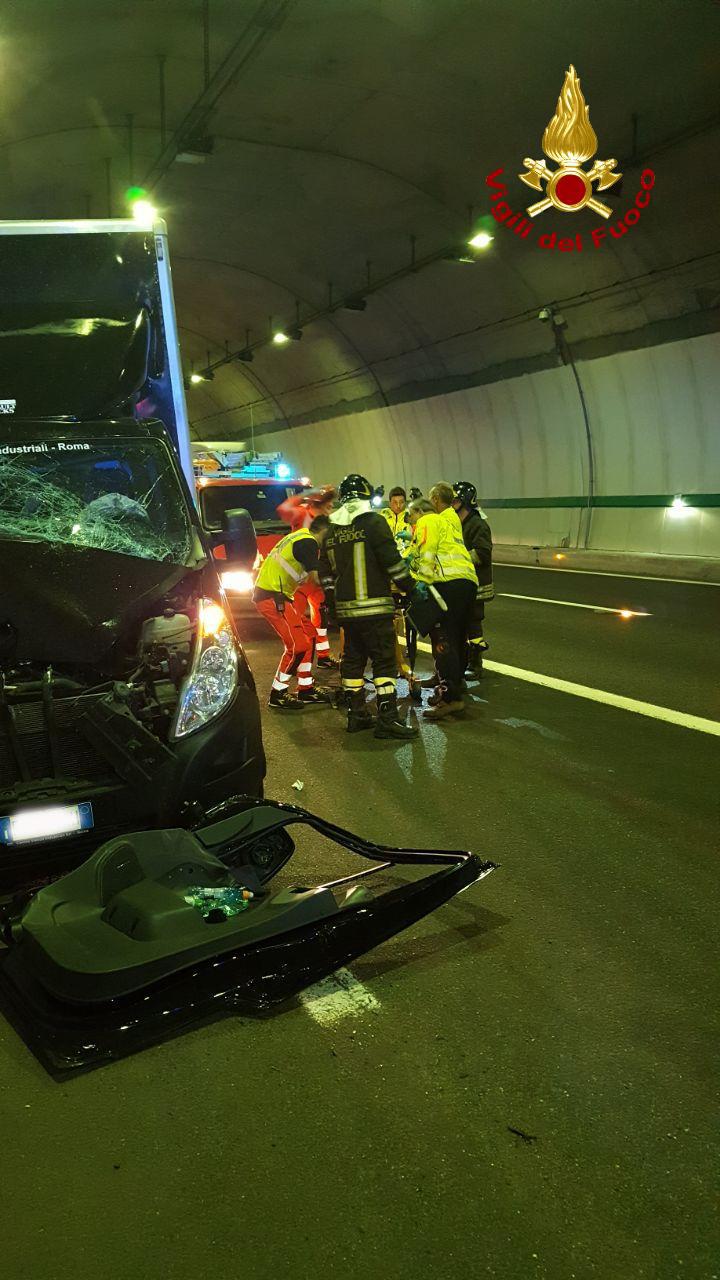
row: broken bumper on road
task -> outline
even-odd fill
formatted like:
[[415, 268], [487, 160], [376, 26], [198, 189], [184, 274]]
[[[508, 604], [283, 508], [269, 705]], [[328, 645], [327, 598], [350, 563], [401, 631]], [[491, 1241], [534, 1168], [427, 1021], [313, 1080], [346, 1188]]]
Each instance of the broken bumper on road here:
[[[0, 951], [0, 1002], [3, 1012], [45, 1068], [57, 1079], [94, 1068], [223, 1016], [260, 1014], [293, 996], [422, 918], [491, 872], [495, 866], [467, 852], [396, 849], [372, 843], [294, 806], [242, 799], [220, 804], [195, 832], [144, 832], [109, 842], [78, 870], [38, 892], [18, 919], [5, 921], [6, 951]], [[375, 865], [312, 888], [286, 888], [271, 894], [264, 887], [295, 851], [287, 827], [305, 826]], [[249, 888], [254, 897], [240, 916], [209, 922], [187, 905], [188, 881]], [[380, 872], [402, 867], [427, 868], [428, 875], [373, 895], [372, 878]]]

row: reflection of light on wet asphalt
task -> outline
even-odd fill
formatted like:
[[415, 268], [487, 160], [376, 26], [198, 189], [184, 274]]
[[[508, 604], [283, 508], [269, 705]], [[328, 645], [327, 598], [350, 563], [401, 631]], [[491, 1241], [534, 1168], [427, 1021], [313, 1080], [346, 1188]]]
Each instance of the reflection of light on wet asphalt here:
[[380, 1003], [368, 988], [354, 977], [348, 969], [343, 968], [309, 988], [300, 995], [300, 1001], [310, 1015], [321, 1025], [330, 1025], [344, 1018], [357, 1017], [380, 1008]]

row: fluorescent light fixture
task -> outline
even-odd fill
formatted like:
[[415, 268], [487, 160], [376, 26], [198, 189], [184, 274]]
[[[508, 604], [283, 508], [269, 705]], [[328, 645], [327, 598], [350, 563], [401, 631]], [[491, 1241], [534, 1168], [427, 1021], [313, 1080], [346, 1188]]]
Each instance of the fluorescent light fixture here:
[[273, 344], [280, 346], [287, 344], [290, 340], [288, 334], [282, 330], [278, 330], [273, 335]]
[[686, 500], [681, 494], [676, 494], [672, 500], [669, 508], [667, 508], [667, 514], [674, 519], [682, 519], [691, 513], [695, 510]]
[[193, 384], [198, 384], [204, 381], [203, 375], [199, 373], [193, 372], [190, 376], [190, 382]]
[[468, 241], [469, 246], [475, 249], [482, 250], [488, 247], [492, 242], [494, 237], [485, 231], [479, 231], [473, 236]]

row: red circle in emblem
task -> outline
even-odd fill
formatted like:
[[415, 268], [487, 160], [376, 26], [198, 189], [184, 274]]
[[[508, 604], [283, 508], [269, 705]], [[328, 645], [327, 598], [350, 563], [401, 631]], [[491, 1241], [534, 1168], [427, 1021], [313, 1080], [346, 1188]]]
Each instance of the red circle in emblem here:
[[580, 205], [584, 201], [587, 190], [585, 182], [578, 175], [570, 173], [559, 177], [555, 187], [555, 194], [562, 203], [568, 206]]

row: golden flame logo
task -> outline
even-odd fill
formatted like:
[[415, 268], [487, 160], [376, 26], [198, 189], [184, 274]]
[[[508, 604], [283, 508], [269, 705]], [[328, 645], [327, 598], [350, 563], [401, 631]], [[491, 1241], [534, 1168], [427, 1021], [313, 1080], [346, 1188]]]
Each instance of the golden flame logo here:
[[563, 212], [577, 212], [586, 206], [607, 219], [613, 210], [593, 196], [593, 182], [598, 181], [598, 192], [607, 189], [623, 176], [613, 171], [617, 163], [615, 159], [595, 162], [590, 170], [583, 170], [582, 165], [594, 156], [598, 146], [598, 140], [589, 118], [589, 112], [575, 68], [571, 65], [568, 69], [554, 115], [543, 132], [542, 145], [543, 152], [560, 166], [554, 172], [542, 161], [524, 158], [525, 172], [518, 175], [523, 182], [539, 191], [543, 189], [543, 182], [547, 183], [545, 198], [528, 207], [527, 212], [532, 218], [552, 206]]
[[598, 141], [589, 119], [589, 109], [585, 102], [578, 77], [572, 64], [566, 74], [564, 85], [558, 101], [555, 113], [544, 132], [542, 140], [542, 148], [546, 155], [561, 165], [575, 166], [588, 160], [597, 152]]

